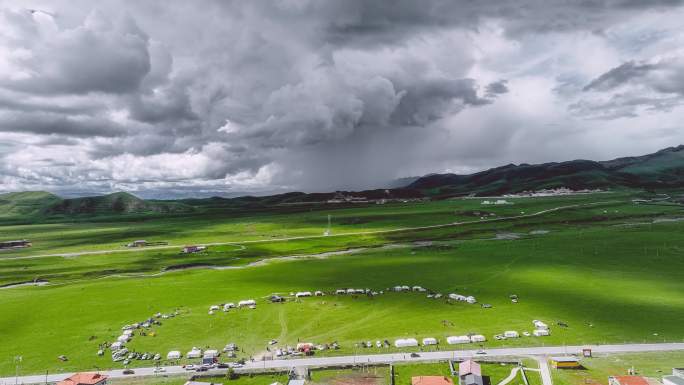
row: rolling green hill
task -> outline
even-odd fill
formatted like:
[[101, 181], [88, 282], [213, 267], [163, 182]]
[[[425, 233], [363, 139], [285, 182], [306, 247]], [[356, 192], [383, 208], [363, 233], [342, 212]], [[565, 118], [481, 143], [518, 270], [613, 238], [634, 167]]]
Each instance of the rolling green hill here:
[[445, 174], [431, 174], [418, 179], [406, 187], [426, 191], [431, 195], [445, 196], [473, 194], [480, 195], [492, 195], [564, 187], [576, 190], [583, 189], [604, 189], [625, 188], [658, 189], [684, 187], [684, 145], [665, 149], [652, 154], [642, 156], [621, 158], [608, 161], [575, 160], [564, 162], [554, 162], [534, 165], [526, 164], [516, 165], [512, 164], [469, 175]]
[[0, 194], [0, 218], [23, 217], [31, 217], [39, 215], [46, 208], [61, 201], [61, 198], [51, 193], [40, 191], [35, 191], [31, 192], [20, 192]]
[[168, 201], [155, 201], [143, 200], [131, 194], [123, 192], [116, 193], [100, 196], [64, 199], [57, 203], [52, 205], [46, 209], [46, 213], [51, 214], [77, 215], [82, 214], [102, 215], [117, 214], [148, 213], [163, 213], [193, 211], [192, 207], [178, 202]]

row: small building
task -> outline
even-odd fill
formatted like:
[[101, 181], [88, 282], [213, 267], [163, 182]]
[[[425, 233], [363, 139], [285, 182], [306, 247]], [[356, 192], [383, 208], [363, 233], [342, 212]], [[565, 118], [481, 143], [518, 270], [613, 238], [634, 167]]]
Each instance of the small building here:
[[550, 335], [550, 331], [547, 329], [537, 329], [533, 331], [533, 334], [535, 337], [548, 336]]
[[472, 304], [477, 303], [477, 301], [475, 297], [473, 296], [467, 296], [465, 300], [468, 303]]
[[278, 303], [285, 302], [285, 298], [281, 296], [277, 295], [273, 295], [268, 299], [273, 303]]
[[684, 368], [673, 368], [672, 373], [672, 375], [668, 376], [664, 376], [662, 379], [663, 385], [684, 385]]
[[130, 248], [137, 247], [143, 247], [147, 246], [147, 241], [143, 240], [135, 240], [135, 241], [128, 243], [126, 246]]
[[347, 294], [347, 291], [344, 289], [339, 289], [335, 291], [335, 294], [338, 295], [342, 295]]
[[321, 291], [315, 291], [314, 295], [317, 296], [324, 296], [324, 293]]
[[214, 349], [209, 349], [205, 351], [203, 355], [203, 358], [215, 358], [219, 356], [220, 354], [218, 350]]
[[447, 337], [447, 343], [450, 344], [464, 344], [471, 343], [471, 340], [469, 336], [465, 335], [461, 336], [451, 336]]
[[624, 376], [612, 376], [608, 377], [608, 381], [609, 385], [650, 385], [648, 381], [645, 377], [639, 376], [635, 376], [628, 375]]
[[179, 352], [181, 351], [174, 351], [176, 350], [168, 352], [167, 357], [168, 360], [176, 360], [181, 358], [182, 356], [183, 355]]
[[302, 292], [297, 292], [295, 295], [295, 297], [299, 298], [306, 297], [311, 297], [312, 295], [313, 294], [309, 291], [306, 291]]
[[402, 347], [413, 347], [418, 346], [418, 341], [414, 338], [407, 338], [403, 339], [399, 339], [395, 340], [395, 347], [401, 348]]
[[482, 376], [481, 369], [480, 365], [476, 362], [472, 360], [467, 360], [459, 363], [459, 385], [483, 385], [484, 382]]
[[428, 337], [427, 338], [423, 338], [422, 342], [424, 346], [431, 345], [437, 345], [438, 343], [437, 339], [436, 338]]
[[453, 381], [451, 378], [444, 376], [415, 376], [411, 378], [411, 385], [453, 385]]
[[581, 367], [581, 365], [578, 358], [573, 356], [560, 356], [556, 357], [551, 357], [550, 361], [553, 367], [557, 369], [576, 369]]
[[84, 372], [82, 373], [77, 373], [61, 381], [57, 382], [57, 385], [105, 385], [109, 376], [101, 374], [92, 372]]
[[534, 320], [533, 323], [533, 324], [535, 327], [535, 329], [548, 329], [548, 325], [547, 324], [543, 322], [538, 320]]
[[110, 345], [110, 349], [113, 351], [119, 350], [120, 349], [124, 347], [124, 343], [120, 342], [121, 341], [116, 341]]
[[227, 303], [223, 305], [223, 310], [225, 311], [229, 311], [229, 309], [234, 308], [235, 308], [235, 304], [233, 303]]
[[519, 338], [519, 333], [516, 331], [505, 331], [504, 333], [504, 337], [509, 338]]
[[205, 246], [189, 245], [191, 246], [187, 246], [183, 247], [182, 252], [183, 253], [189, 254], [190, 253], [195, 253], [200, 252], [206, 250], [206, 246]]

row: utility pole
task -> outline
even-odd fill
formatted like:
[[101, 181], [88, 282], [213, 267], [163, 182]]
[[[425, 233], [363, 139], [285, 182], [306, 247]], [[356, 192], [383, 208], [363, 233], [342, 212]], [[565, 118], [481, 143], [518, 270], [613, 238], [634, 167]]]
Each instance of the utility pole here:
[[18, 379], [20, 367], [21, 361], [22, 363], [23, 357], [21, 356], [16, 356], [14, 357], [15, 365], [15, 385], [18, 385]]

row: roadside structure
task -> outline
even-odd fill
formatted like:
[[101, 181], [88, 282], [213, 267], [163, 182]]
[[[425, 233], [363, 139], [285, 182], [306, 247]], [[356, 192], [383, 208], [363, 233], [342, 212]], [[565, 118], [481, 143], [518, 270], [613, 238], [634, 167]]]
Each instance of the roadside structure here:
[[684, 385], [684, 368], [673, 368], [672, 373], [672, 375], [668, 376], [664, 376], [662, 379], [663, 385]]
[[459, 385], [483, 385], [484, 381], [482, 376], [481, 369], [480, 365], [476, 362], [472, 360], [467, 360], [459, 363]]
[[58, 381], [56, 385], [105, 385], [107, 382], [108, 376], [102, 374], [91, 372], [84, 372], [82, 373], [77, 373], [67, 378], [62, 381]]
[[550, 358], [553, 367], [557, 369], [576, 369], [581, 367], [581, 365], [578, 358], [573, 356], [558, 356]]
[[629, 375], [624, 376], [609, 376], [608, 381], [609, 385], [650, 385], [649, 381], [645, 377], [639, 376]]

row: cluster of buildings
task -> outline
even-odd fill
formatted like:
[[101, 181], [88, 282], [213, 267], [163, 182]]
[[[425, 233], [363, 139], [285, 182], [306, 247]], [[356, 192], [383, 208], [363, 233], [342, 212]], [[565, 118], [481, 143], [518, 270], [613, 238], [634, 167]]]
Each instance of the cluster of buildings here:
[[215, 314], [216, 311], [223, 310], [224, 312], [228, 312], [232, 309], [239, 308], [243, 308], [256, 309], [256, 301], [252, 299], [246, 299], [238, 301], [237, 305], [233, 302], [216, 305], [211, 305], [209, 308], [208, 314], [211, 315]]

